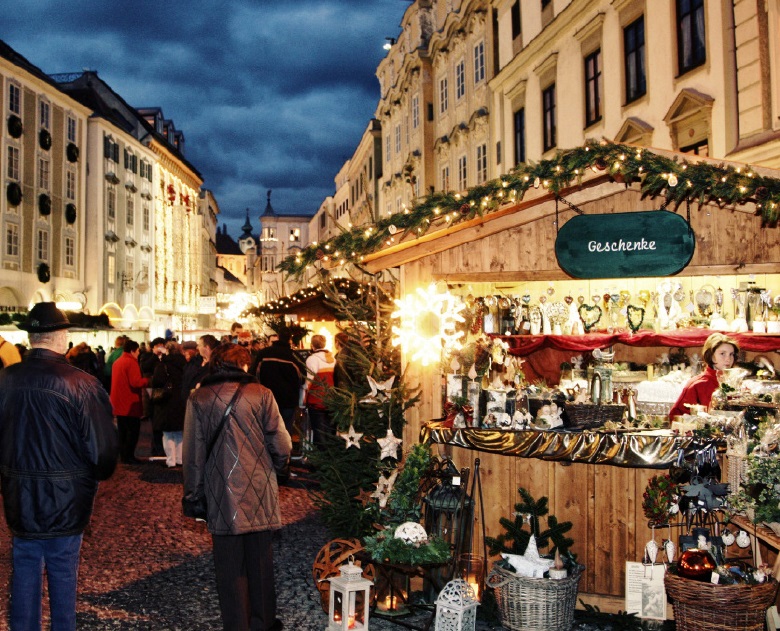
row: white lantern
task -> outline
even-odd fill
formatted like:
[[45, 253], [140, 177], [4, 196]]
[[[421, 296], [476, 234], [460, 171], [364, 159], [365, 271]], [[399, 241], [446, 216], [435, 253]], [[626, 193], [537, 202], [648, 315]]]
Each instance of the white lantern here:
[[350, 557], [349, 562], [340, 567], [340, 576], [329, 579], [330, 583], [329, 610], [329, 618], [328, 631], [345, 631], [349, 630], [362, 631], [368, 629], [370, 589], [374, 583], [362, 577], [362, 569], [353, 564], [354, 557]]
[[479, 604], [472, 588], [465, 580], [457, 578], [449, 582], [440, 593], [436, 601], [437, 606], [435, 631], [474, 631], [476, 623], [476, 609]]
[[403, 540], [407, 545], [423, 544], [427, 542], [428, 536], [424, 527], [420, 523], [408, 521], [403, 523], [397, 527], [394, 533], [394, 537]]

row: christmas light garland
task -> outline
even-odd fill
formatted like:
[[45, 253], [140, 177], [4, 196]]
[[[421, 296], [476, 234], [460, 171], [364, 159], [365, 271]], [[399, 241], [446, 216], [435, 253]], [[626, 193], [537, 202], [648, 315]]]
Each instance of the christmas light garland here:
[[715, 165], [704, 161], [696, 162], [663, 156], [643, 148], [604, 141], [589, 141], [582, 147], [560, 152], [552, 159], [519, 165], [510, 173], [472, 188], [463, 193], [435, 192], [415, 202], [412, 206], [367, 226], [354, 227], [323, 243], [314, 243], [282, 261], [278, 268], [292, 277], [300, 277], [312, 265], [352, 263], [359, 266], [365, 256], [402, 240], [409, 235], [420, 236], [427, 233], [433, 226], [452, 225], [494, 212], [504, 204], [520, 202], [528, 188], [543, 188], [555, 194], [581, 180], [588, 170], [605, 172], [619, 183], [638, 183], [643, 197], [663, 197], [675, 208], [687, 201], [700, 205], [713, 203], [722, 208], [753, 203], [764, 227], [776, 227], [780, 211], [780, 180], [758, 174], [749, 166]]

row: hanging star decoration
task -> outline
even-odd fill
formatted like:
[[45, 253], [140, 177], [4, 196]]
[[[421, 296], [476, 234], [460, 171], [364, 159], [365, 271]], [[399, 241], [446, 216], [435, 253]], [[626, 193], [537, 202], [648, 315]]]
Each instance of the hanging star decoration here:
[[365, 507], [370, 501], [372, 497], [372, 495], [369, 491], [365, 489], [361, 489], [358, 495], [354, 496], [353, 499], [357, 500], [361, 505]]
[[386, 401], [388, 397], [385, 393], [391, 390], [395, 379], [395, 375], [385, 381], [379, 382], [369, 375], [366, 376], [367, 380], [371, 389], [371, 393], [359, 401], [362, 403], [373, 403], [380, 404]]
[[397, 453], [403, 441], [399, 438], [395, 437], [391, 428], [387, 428], [386, 437], [377, 439], [377, 442], [381, 449], [380, 461], [389, 457], [397, 459], [398, 457]]
[[377, 499], [380, 508], [385, 508], [389, 497], [392, 491], [396, 479], [398, 475], [398, 471], [396, 469], [388, 478], [384, 474], [380, 474], [376, 489], [371, 495], [371, 497]]
[[363, 433], [359, 433], [355, 431], [354, 425], [351, 424], [347, 433], [339, 432], [339, 436], [346, 441], [346, 450], [353, 446], [359, 448], [361, 447], [360, 443]]

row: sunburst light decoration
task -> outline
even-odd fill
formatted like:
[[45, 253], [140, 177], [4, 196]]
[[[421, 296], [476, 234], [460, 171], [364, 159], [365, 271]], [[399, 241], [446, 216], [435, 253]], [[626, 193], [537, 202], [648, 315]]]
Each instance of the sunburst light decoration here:
[[415, 293], [410, 293], [402, 299], [394, 301], [397, 308], [390, 318], [400, 319], [400, 324], [392, 326], [393, 337], [392, 342], [395, 347], [399, 345], [411, 361], [419, 362], [424, 366], [440, 361], [442, 350], [458, 350], [463, 332], [456, 329], [457, 324], [465, 322], [460, 312], [466, 307], [461, 300], [448, 291], [439, 292], [434, 282], [426, 288], [418, 288]]

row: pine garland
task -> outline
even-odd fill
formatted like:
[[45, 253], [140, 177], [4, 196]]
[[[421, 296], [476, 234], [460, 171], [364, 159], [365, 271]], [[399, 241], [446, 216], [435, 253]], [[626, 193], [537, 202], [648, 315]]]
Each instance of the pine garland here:
[[354, 227], [323, 243], [309, 245], [298, 253], [285, 259], [278, 268], [292, 277], [300, 277], [308, 267], [325, 263], [360, 265], [365, 256], [400, 241], [408, 235], [421, 236], [431, 229], [455, 224], [494, 212], [504, 204], [520, 202], [530, 187], [541, 187], [555, 193], [581, 181], [587, 169], [606, 172], [614, 181], [628, 185], [637, 181], [643, 197], [662, 197], [675, 208], [688, 201], [700, 205], [713, 203], [722, 208], [754, 204], [764, 227], [776, 227], [780, 213], [780, 180], [756, 174], [750, 166], [738, 167], [666, 157], [645, 149], [611, 142], [590, 140], [582, 147], [558, 152], [554, 158], [519, 165], [509, 173], [468, 190], [464, 193], [434, 192], [392, 216], [382, 218], [373, 225]]

